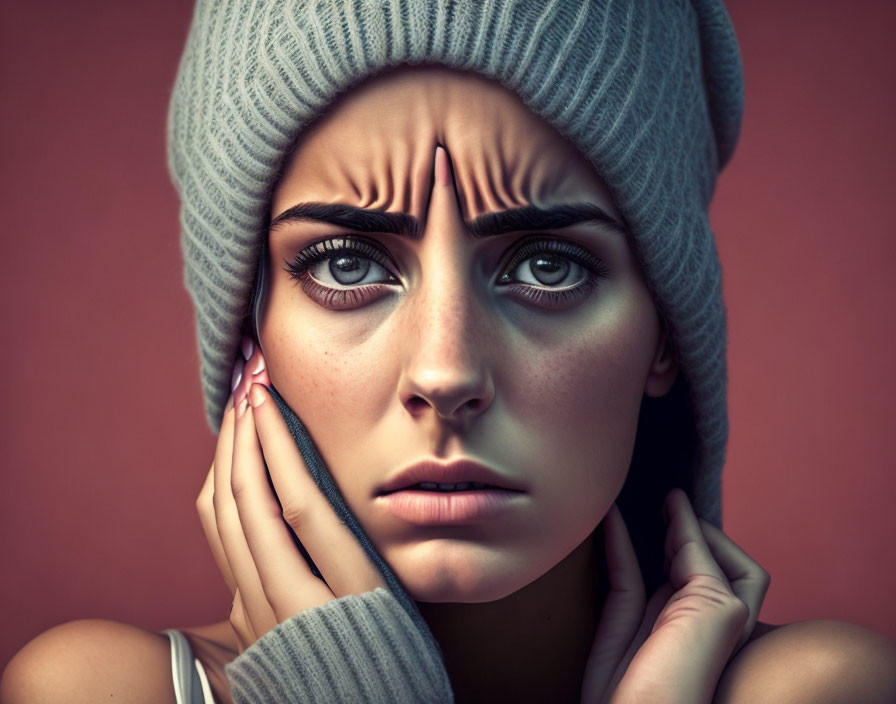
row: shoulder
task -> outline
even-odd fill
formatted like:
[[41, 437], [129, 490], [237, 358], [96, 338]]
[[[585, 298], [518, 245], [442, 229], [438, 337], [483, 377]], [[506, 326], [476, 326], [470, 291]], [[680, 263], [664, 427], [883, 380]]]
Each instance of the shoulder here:
[[791, 704], [834, 704], [860, 702], [868, 704], [891, 704], [896, 701], [896, 648], [886, 637], [871, 630], [843, 622], [821, 620], [800, 622], [779, 626], [759, 625], [758, 632], [734, 657], [723, 674], [716, 692], [715, 704], [731, 704], [773, 702]]
[[7, 665], [0, 683], [0, 700], [5, 704], [68, 702], [72, 703], [106, 701], [174, 703], [169, 640], [165, 635], [151, 632], [129, 625], [103, 620], [79, 620], [63, 624], [46, 631], [24, 646]]

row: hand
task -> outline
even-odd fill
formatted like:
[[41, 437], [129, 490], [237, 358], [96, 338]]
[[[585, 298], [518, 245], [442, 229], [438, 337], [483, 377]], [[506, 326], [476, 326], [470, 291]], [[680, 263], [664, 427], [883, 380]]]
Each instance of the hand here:
[[645, 604], [645, 590], [635, 553], [620, 512], [614, 505], [603, 520], [610, 587], [586, 668], [582, 696], [583, 704], [639, 702], [709, 704], [719, 679], [731, 656], [747, 641], [755, 625], [769, 582], [768, 574], [716, 527], [696, 517], [684, 491], [675, 489], [666, 497], [665, 510], [669, 519], [665, 548], [668, 582]]
[[[349, 529], [339, 519], [311, 477], [271, 395], [263, 385], [270, 383], [259, 346], [244, 340], [245, 366], [240, 360], [234, 374], [234, 391], [225, 409], [213, 463], [197, 500], [197, 509], [207, 539], [223, 577], [234, 596], [230, 619], [242, 651], [279, 623], [307, 609], [350, 594], [359, 594], [387, 585]], [[292, 531], [300, 540], [324, 579], [315, 576], [293, 541]], [[267, 465], [276, 495], [271, 489], [264, 471]]]

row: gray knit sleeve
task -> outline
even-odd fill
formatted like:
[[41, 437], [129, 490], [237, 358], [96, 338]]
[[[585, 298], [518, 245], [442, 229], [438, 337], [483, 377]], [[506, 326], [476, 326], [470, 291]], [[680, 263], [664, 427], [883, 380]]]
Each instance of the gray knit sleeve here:
[[406, 612], [389, 591], [380, 588], [360, 595], [349, 595], [305, 611], [276, 626], [224, 668], [236, 704], [284, 702], [374, 702], [390, 703], [413, 702], [444, 704], [454, 701], [449, 679], [439, 655], [422, 636]]

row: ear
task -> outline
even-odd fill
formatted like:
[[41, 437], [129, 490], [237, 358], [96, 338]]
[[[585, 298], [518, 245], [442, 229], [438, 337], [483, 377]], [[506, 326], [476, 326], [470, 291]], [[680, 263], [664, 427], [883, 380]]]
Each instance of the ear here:
[[663, 330], [660, 334], [655, 352], [645, 385], [644, 391], [646, 395], [656, 398], [663, 396], [670, 390], [677, 376], [678, 366], [674, 356], [666, 333]]

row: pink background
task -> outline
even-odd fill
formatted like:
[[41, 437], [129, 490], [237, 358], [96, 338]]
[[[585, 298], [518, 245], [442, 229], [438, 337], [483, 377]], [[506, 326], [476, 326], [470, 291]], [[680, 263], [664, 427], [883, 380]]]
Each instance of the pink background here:
[[[0, 218], [0, 315], [6, 376], [0, 406], [0, 600], [5, 615], [0, 635], [0, 667], [32, 636], [59, 622], [80, 617], [105, 617], [157, 629], [225, 619], [231, 601], [204, 542], [193, 504], [215, 446], [202, 414], [191, 307], [181, 282], [176, 198], [164, 165], [164, 125], [169, 92], [191, 12], [184, 0], [144, 3], [5, 0], [0, 7]], [[752, 2], [736, 0], [730, 7], [745, 58], [748, 106], [739, 152], [720, 183], [712, 214], [723, 262], [730, 323], [731, 444], [724, 489], [726, 531], [774, 575], [762, 616], [771, 623], [810, 618], [843, 618], [896, 636], [896, 576], [894, 412], [896, 333], [892, 272], [896, 266], [896, 135], [895, 7], [889, 0]]]

